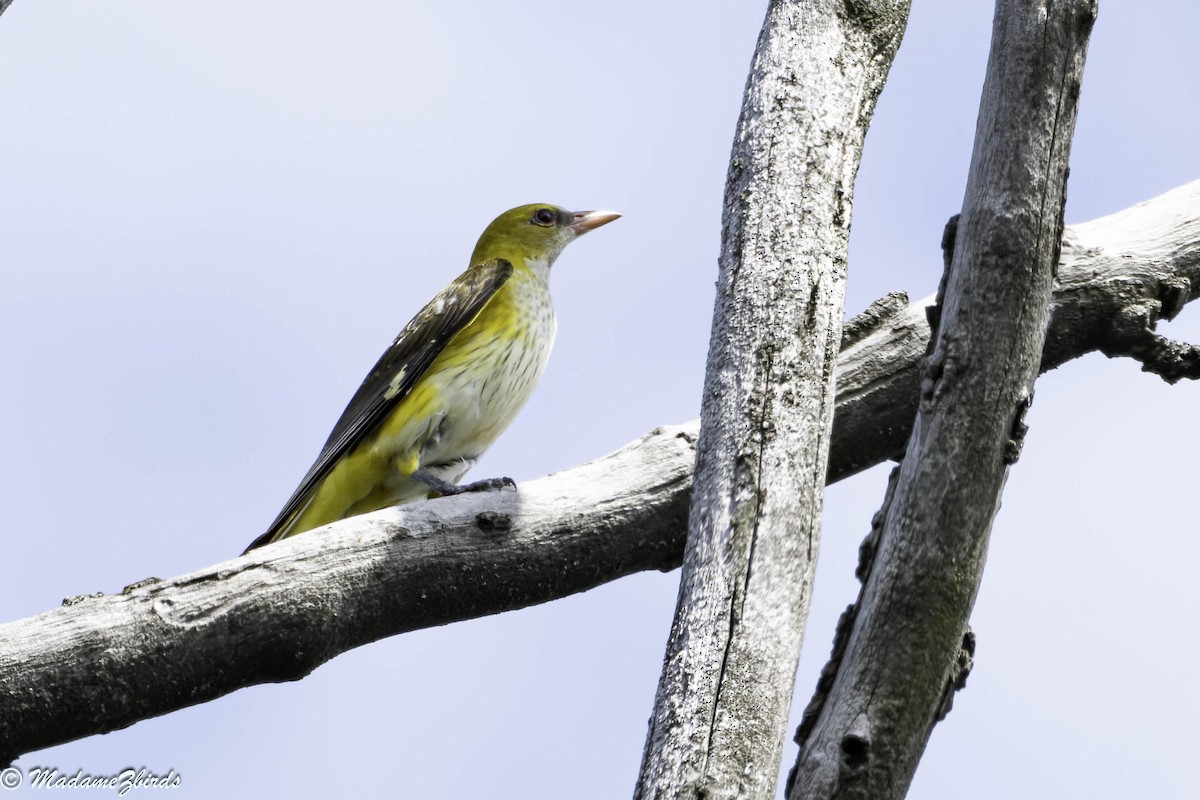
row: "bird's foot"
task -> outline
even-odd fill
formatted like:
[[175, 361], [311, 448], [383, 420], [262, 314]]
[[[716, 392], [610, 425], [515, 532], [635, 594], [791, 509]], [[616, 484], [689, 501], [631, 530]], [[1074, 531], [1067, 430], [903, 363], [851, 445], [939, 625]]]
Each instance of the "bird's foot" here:
[[491, 478], [453, 486], [454, 493], [459, 493], [485, 491], [501, 490], [505, 488], [510, 488], [516, 492], [517, 486], [514, 480], [508, 477], [499, 477], [497, 478]]
[[454, 484], [443, 480], [423, 470], [418, 470], [411, 476], [416, 480], [426, 485], [443, 496], [448, 496], [472, 492], [501, 490], [507, 487], [516, 490], [516, 484], [513, 479], [506, 477], [484, 479], [464, 484]]

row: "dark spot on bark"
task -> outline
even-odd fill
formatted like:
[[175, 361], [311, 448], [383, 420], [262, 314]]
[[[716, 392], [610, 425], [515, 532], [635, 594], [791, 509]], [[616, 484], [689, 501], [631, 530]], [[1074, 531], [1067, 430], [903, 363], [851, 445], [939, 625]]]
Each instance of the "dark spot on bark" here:
[[955, 214], [949, 218], [944, 227], [943, 233], [940, 245], [943, 255], [943, 263], [944, 271], [948, 272], [952, 262], [954, 250], [956, 242], [958, 221], [959, 223], [960, 214]]
[[1028, 431], [1028, 427], [1025, 423], [1026, 414], [1032, 403], [1033, 397], [1032, 392], [1018, 401], [1010, 431], [1009, 437], [1005, 444], [1004, 461], [1005, 465], [1012, 465], [1019, 459], [1023, 446], [1024, 439]]
[[943, 694], [936, 719], [940, 723], [952, 710], [954, 696], [956, 692], [964, 688], [973, 666], [973, 658], [975, 653], [976, 639], [972, 629], [968, 626], [964, 631], [960, 645], [960, 650], [943, 689]]
[[1090, 2], [1083, 3], [1078, 15], [1078, 21], [1081, 31], [1090, 32], [1098, 16], [1098, 3], [1094, 0], [1090, 0]]
[[148, 578], [132, 583], [124, 587], [121, 593], [124, 595], [128, 595], [141, 588], [161, 582], [161, 579], [156, 577], [148, 577]]
[[1163, 279], [1159, 286], [1160, 318], [1170, 321], [1182, 310], [1184, 306], [1191, 298], [1191, 283], [1187, 277], [1181, 276], [1170, 276]]
[[920, 405], [922, 410], [928, 411], [933, 404], [938, 385], [942, 380], [945, 368], [945, 364], [942, 358], [938, 357], [929, 359], [924, 369], [922, 377]]
[[869, 754], [870, 746], [868, 741], [860, 736], [851, 734], [844, 737], [841, 742], [842, 764], [848, 769], [857, 771], [866, 766], [869, 760]]
[[511, 517], [507, 514], [494, 511], [485, 511], [476, 515], [476, 523], [480, 530], [487, 532], [492, 532], [507, 531], [511, 529], [512, 525]]
[[934, 305], [926, 307], [926, 315], [931, 331], [930, 339], [926, 352], [927, 356], [932, 354], [939, 329], [945, 292], [951, 271], [960, 215], [956, 214], [949, 218], [944, 228], [940, 244], [943, 256], [943, 271], [936, 294]]
[[106, 595], [102, 592], [98, 592], [91, 594], [85, 594], [69, 596], [63, 599], [62, 604], [64, 606], [70, 606], [78, 604], [87, 600], [100, 598]]

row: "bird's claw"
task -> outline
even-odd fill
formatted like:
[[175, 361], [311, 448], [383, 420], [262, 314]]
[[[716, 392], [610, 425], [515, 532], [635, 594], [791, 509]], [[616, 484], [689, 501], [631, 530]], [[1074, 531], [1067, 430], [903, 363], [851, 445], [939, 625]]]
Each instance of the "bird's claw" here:
[[489, 478], [465, 484], [453, 484], [442, 480], [422, 470], [413, 473], [414, 478], [428, 486], [442, 496], [449, 496], [472, 492], [501, 490], [507, 487], [516, 491], [517, 487], [515, 481], [509, 477]]
[[508, 477], [500, 477], [496, 478], [485, 479], [466, 484], [460, 485], [456, 487], [460, 492], [469, 492], [502, 490], [505, 488], [510, 488], [515, 492], [517, 488], [515, 481]]

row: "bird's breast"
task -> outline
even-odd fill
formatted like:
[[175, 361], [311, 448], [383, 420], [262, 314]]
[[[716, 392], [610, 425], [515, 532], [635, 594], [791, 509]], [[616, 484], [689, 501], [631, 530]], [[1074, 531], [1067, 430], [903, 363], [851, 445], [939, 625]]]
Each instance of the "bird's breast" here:
[[437, 382], [442, 404], [442, 417], [422, 450], [422, 462], [428, 464], [443, 463], [458, 459], [474, 459], [481, 455], [511, 422], [530, 397], [546, 365], [555, 337], [556, 323], [549, 294], [544, 279], [518, 271], [501, 287], [476, 318], [454, 337], [431, 367], [431, 378]]

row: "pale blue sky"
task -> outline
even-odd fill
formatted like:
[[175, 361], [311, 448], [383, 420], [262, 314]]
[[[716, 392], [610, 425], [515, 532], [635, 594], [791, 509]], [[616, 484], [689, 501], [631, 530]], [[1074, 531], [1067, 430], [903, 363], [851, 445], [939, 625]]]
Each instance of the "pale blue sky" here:
[[[0, 620], [31, 616], [78, 592], [113, 591], [149, 575], [172, 576], [235, 556], [278, 512], [367, 368], [411, 315], [462, 267], [482, 227], [504, 208], [532, 201], [619, 209], [626, 217], [570, 247], [554, 270], [560, 336], [546, 376], [528, 408], [473, 474], [532, 478], [606, 453], [654, 427], [696, 417], [710, 320], [726, 159], [764, 3], [436, 4], [17, 0], [0, 19], [0, 355], [7, 374], [0, 404], [8, 457], [0, 463], [0, 504], [7, 512]], [[1025, 454], [1010, 476], [974, 621], [979, 640], [976, 668], [950, 717], [935, 730], [911, 797], [977, 796], [1187, 797], [1200, 781], [1189, 720], [1199, 716], [1195, 514], [1198, 386], [1169, 387], [1128, 363], [1091, 356], [1039, 381]], [[24, 757], [17, 764], [106, 774], [130, 765], [180, 773], [185, 797], [326, 796], [600, 798], [628, 797], [636, 775], [677, 586], [677, 573], [642, 575], [539, 608], [389, 639], [339, 657], [300, 683], [251, 688], [203, 706]], [[918, 2], [869, 138], [857, 189], [847, 311], [895, 289], [921, 297], [937, 288], [941, 226], [960, 205], [990, 31], [991, 3]], [[1068, 223], [1113, 212], [1200, 176], [1196, 5], [1180, 0], [1149, 5], [1103, 1], [1089, 56], [1072, 163]], [[837, 613], [854, 597], [853, 556], [882, 495], [883, 467], [830, 489], [815, 601], [798, 681], [797, 717], [826, 658]], [[1188, 308], [1170, 331], [1200, 341], [1200, 309]]]

